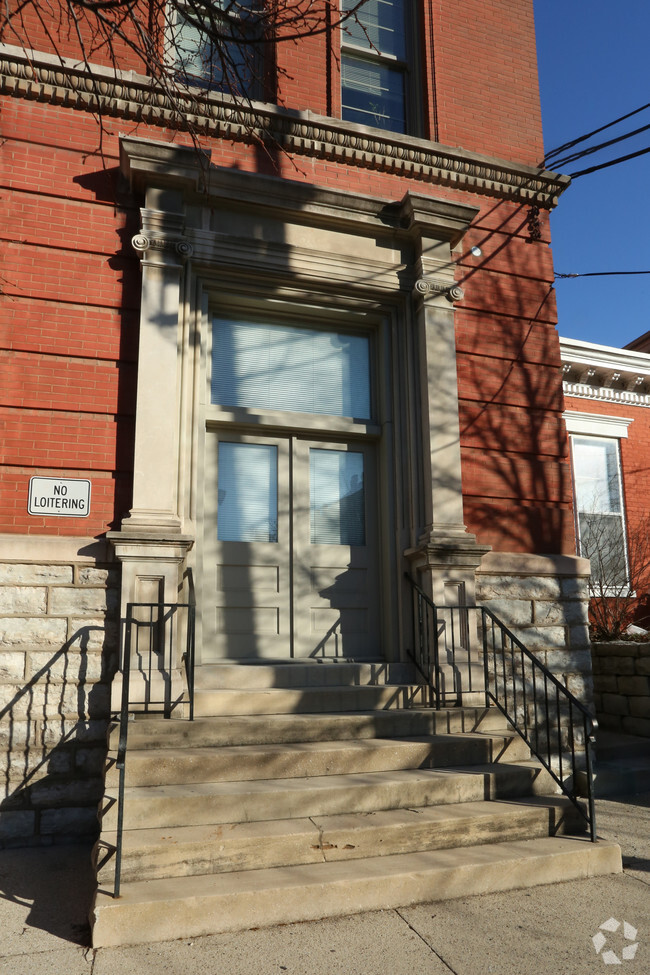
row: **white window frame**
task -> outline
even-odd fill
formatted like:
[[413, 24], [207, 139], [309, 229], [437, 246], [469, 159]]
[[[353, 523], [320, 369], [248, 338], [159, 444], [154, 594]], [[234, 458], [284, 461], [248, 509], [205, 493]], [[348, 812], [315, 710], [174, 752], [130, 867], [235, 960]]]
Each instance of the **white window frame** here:
[[[576, 488], [575, 438], [588, 439], [595, 441], [614, 443], [616, 454], [618, 500], [624, 547], [626, 582], [619, 586], [606, 587], [599, 584], [595, 586], [590, 583], [590, 591], [592, 595], [612, 596], [635, 596], [634, 592], [629, 586], [629, 567], [627, 527], [620, 448], [620, 440], [628, 438], [628, 427], [634, 421], [630, 418], [616, 417], [599, 414], [582, 413], [577, 411], [567, 411], [563, 414], [569, 436], [576, 536], [578, 551], [583, 556], [580, 523], [580, 510], [578, 506], [578, 496]], [[620, 591], [627, 587], [626, 593]]]

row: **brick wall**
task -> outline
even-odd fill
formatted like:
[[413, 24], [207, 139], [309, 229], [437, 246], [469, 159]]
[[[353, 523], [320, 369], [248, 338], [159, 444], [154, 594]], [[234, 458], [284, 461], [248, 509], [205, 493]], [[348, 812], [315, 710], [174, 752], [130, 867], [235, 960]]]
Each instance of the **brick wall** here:
[[[9, 246], [6, 285], [9, 325], [1, 352], [0, 414], [6, 430], [6, 454], [0, 489], [0, 531], [54, 534], [98, 534], [117, 525], [130, 506], [139, 283], [138, 263], [129, 242], [138, 227], [138, 201], [120, 191], [116, 182], [118, 142], [112, 129], [104, 135], [104, 162], [88, 152], [99, 137], [94, 119], [85, 112], [8, 98], [4, 117], [15, 138], [4, 146], [4, 178], [16, 203]], [[465, 515], [468, 529], [499, 551], [572, 552], [573, 538], [566, 446], [560, 423], [559, 357], [547, 217], [542, 213], [542, 241], [530, 244], [525, 205], [422, 182], [416, 172], [406, 178], [356, 165], [278, 155], [274, 164], [289, 179], [399, 200], [407, 189], [480, 207], [480, 212], [458, 255], [457, 275], [466, 297], [457, 307], [457, 338]], [[92, 478], [93, 502], [90, 522], [26, 516], [25, 505], [28, 478], [32, 474]], [[250, 145], [210, 142], [214, 164], [252, 171], [273, 171], [274, 159]], [[134, 126], [136, 134], [160, 140], [173, 136], [164, 127]], [[468, 254], [474, 243], [482, 248], [481, 259]], [[179, 142], [190, 142], [187, 134], [172, 133]]]
[[[533, 0], [429, 0], [414, 31], [421, 50], [421, 79], [414, 79], [413, 88], [423, 93], [426, 130], [422, 135], [449, 146], [461, 145], [470, 150], [536, 165], [543, 155], [533, 9]], [[290, 108], [326, 114], [329, 106], [335, 116], [340, 109], [338, 54], [339, 34], [325, 31], [296, 43], [290, 39], [277, 44], [278, 82], [278, 103]], [[26, 48], [49, 50], [47, 29], [56, 37], [58, 30], [57, 13], [42, 5], [37, 18], [29, 8], [23, 15]], [[79, 61], [81, 51], [74, 30], [59, 31], [58, 53]], [[142, 63], [115, 34], [111, 41], [124, 69], [142, 72]], [[96, 43], [92, 44], [92, 60], [99, 64], [111, 65], [110, 56]], [[90, 37], [81, 14], [78, 27]], [[143, 10], [142, 22], [147, 23], [148, 13]], [[291, 26], [284, 33], [291, 37]]]

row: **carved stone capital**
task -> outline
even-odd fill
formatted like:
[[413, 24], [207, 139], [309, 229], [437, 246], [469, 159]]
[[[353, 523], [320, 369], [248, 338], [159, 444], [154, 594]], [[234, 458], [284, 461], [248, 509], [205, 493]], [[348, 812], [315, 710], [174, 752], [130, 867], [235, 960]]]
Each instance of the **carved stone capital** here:
[[193, 252], [191, 244], [184, 239], [171, 239], [159, 237], [151, 237], [142, 233], [134, 235], [131, 242], [134, 249], [143, 255], [151, 251], [156, 251], [163, 252], [167, 255], [175, 255], [181, 263], [191, 257]]
[[458, 285], [441, 282], [429, 277], [420, 277], [415, 284], [415, 290], [416, 296], [420, 296], [425, 298], [443, 296], [451, 303], [464, 299], [464, 290]]

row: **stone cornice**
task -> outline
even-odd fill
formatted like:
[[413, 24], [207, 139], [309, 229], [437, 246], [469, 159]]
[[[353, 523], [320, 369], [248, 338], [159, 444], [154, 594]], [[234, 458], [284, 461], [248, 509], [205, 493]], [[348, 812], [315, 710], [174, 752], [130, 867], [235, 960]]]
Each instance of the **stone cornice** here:
[[0, 45], [0, 91], [5, 95], [28, 99], [153, 125], [180, 127], [202, 136], [248, 142], [261, 139], [275, 143], [288, 153], [316, 157], [479, 193], [483, 193], [551, 208], [571, 181], [565, 176], [422, 140], [303, 112], [290, 111], [267, 103], [239, 104], [221, 93], [186, 92], [173, 101], [144, 76], [93, 65], [92, 74], [76, 62], [37, 52], [26, 52], [9, 45]]
[[256, 175], [253, 180], [250, 173], [210, 166], [210, 151], [196, 152], [195, 148], [124, 135], [120, 139], [120, 169], [134, 190], [144, 193], [149, 185], [171, 186], [191, 194], [202, 188], [213, 200], [227, 203], [228, 208], [250, 210], [283, 220], [290, 219], [349, 232], [407, 238], [419, 235], [447, 241], [454, 245], [461, 239], [478, 213], [478, 208], [422, 195], [409, 190], [400, 201], [387, 203], [385, 199], [311, 185], [274, 176]]

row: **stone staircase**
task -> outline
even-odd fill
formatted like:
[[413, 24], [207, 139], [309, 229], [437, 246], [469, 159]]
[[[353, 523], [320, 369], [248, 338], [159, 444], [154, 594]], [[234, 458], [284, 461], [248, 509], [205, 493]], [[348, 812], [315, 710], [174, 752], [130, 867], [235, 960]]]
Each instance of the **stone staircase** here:
[[198, 668], [194, 721], [137, 714], [130, 723], [126, 770], [121, 897], [113, 899], [118, 777], [114, 764], [118, 728], [112, 728], [101, 836], [96, 848], [98, 890], [92, 918], [94, 947], [157, 941], [326, 917], [619, 871], [621, 851], [613, 844], [588, 842], [581, 833], [583, 821], [495, 709], [466, 705], [434, 711], [425, 706], [426, 690], [413, 682], [409, 666], [400, 664], [311, 661], [303, 663], [222, 664]]

